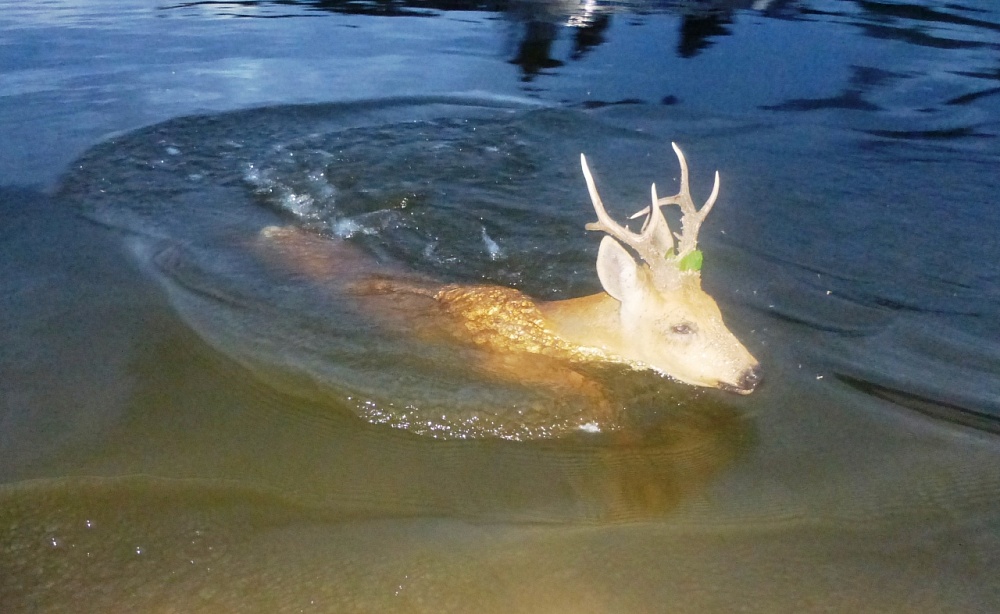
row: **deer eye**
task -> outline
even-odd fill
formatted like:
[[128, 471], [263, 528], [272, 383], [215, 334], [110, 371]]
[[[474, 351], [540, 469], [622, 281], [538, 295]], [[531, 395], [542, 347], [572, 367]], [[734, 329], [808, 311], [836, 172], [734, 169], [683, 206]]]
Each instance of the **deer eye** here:
[[673, 325], [670, 329], [673, 334], [680, 335], [687, 335], [694, 334], [697, 330], [696, 324], [684, 322], [679, 324]]

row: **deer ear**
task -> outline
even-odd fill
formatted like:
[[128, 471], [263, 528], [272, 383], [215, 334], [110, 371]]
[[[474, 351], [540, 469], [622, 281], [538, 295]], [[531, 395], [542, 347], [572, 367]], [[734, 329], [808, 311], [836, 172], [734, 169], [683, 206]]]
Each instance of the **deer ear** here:
[[605, 236], [600, 245], [597, 260], [597, 270], [599, 279], [605, 291], [611, 296], [620, 302], [625, 302], [628, 298], [632, 298], [640, 291], [639, 266], [631, 254], [615, 239], [609, 236]]

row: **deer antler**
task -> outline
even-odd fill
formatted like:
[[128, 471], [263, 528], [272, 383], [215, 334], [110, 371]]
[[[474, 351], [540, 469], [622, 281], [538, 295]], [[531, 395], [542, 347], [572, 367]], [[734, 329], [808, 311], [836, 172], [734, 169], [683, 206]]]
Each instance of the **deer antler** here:
[[[585, 226], [589, 230], [603, 231], [634, 250], [650, 268], [658, 279], [665, 284], [670, 284], [682, 267], [681, 260], [697, 250], [697, 237], [701, 224], [713, 206], [718, 196], [720, 183], [719, 172], [715, 172], [715, 183], [711, 194], [700, 210], [695, 205], [690, 194], [687, 162], [680, 148], [672, 142], [673, 149], [678, 157], [681, 172], [679, 192], [675, 195], [661, 198], [657, 195], [655, 183], [651, 185], [651, 205], [632, 215], [631, 220], [643, 215], [647, 216], [639, 233], [633, 232], [611, 219], [602, 202], [587, 164], [585, 156], [581, 154], [582, 169], [598, 220]], [[663, 205], [678, 204], [682, 213], [680, 234], [672, 233], [661, 211]], [[700, 264], [686, 270], [697, 271]]]
[[[680, 207], [682, 214], [681, 222], [682, 230], [681, 235], [676, 235], [679, 241], [677, 256], [680, 260], [697, 249], [697, 236], [702, 223], [716, 202], [720, 187], [720, 177], [718, 171], [715, 172], [713, 189], [709, 197], [699, 211], [695, 205], [690, 194], [689, 181], [689, 173], [685, 156], [677, 144], [672, 142], [672, 147], [678, 159], [681, 171], [680, 186], [677, 194], [669, 197], [660, 198], [656, 196], [655, 183], [652, 187], [653, 195], [652, 199], [657, 209], [661, 206], [675, 204]], [[651, 208], [647, 207], [631, 216], [630, 220], [649, 213]]]
[[[599, 221], [586, 224], [586, 230], [603, 231], [631, 248], [648, 264], [652, 265], [666, 257], [673, 256], [675, 247], [674, 239], [667, 223], [658, 207], [648, 207], [642, 213], [652, 211], [644, 223], [640, 233], [633, 232], [613, 220], [607, 212], [597, 191], [596, 186], [585, 157], [581, 154], [582, 171]], [[657, 204], [654, 184], [652, 192], [652, 203]]]

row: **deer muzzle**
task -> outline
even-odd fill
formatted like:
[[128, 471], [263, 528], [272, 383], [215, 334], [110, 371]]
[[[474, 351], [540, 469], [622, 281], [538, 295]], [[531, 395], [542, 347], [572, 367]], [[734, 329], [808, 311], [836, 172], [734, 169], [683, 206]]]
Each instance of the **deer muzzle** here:
[[722, 383], [719, 387], [724, 390], [744, 395], [749, 394], [755, 390], [762, 380], [762, 370], [759, 364], [745, 370], [741, 375], [738, 381], [734, 384]]

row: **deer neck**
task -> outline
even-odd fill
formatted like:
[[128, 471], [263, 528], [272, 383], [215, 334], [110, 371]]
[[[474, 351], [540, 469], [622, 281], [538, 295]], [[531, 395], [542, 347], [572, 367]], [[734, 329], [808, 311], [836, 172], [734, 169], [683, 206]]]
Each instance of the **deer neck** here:
[[613, 356], [622, 356], [622, 351], [625, 345], [621, 331], [619, 308], [619, 302], [606, 293], [602, 292], [584, 297], [548, 302], [538, 302], [537, 306], [544, 318], [546, 326], [552, 333], [571, 345], [598, 349]]

